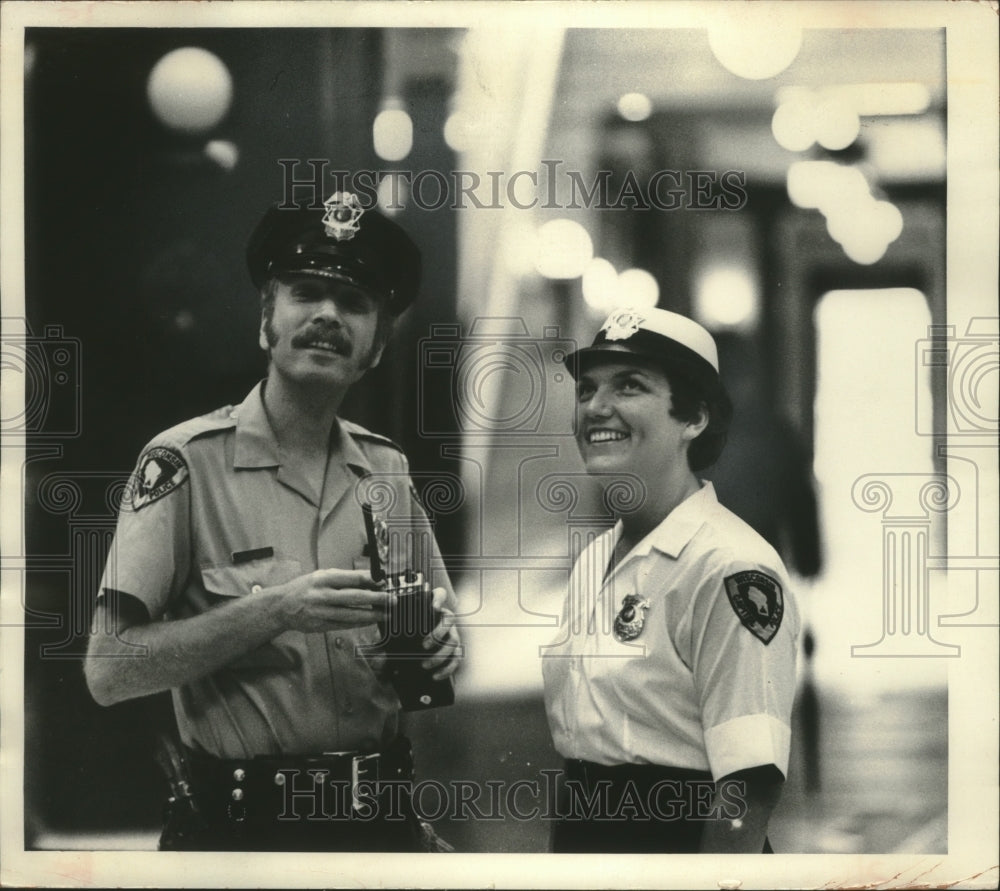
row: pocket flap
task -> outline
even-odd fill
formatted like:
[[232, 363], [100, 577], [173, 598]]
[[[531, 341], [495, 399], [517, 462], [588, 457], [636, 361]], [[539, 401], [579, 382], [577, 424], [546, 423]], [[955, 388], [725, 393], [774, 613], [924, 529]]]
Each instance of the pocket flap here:
[[301, 564], [298, 560], [277, 557], [247, 561], [236, 565], [229, 563], [202, 567], [201, 571], [202, 583], [207, 591], [220, 596], [233, 597], [243, 596], [251, 593], [254, 586], [269, 587], [284, 583], [302, 574]]

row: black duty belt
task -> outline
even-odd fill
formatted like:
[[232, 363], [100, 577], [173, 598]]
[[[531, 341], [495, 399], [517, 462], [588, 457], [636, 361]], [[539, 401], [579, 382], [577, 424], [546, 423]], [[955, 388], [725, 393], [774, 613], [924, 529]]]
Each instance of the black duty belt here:
[[664, 781], [681, 782], [709, 781], [713, 778], [710, 772], [652, 764], [643, 764], [633, 763], [613, 765], [606, 765], [579, 759], [566, 759], [564, 767], [566, 778], [583, 783], [587, 787], [591, 787], [600, 782], [609, 782], [616, 785], [631, 782], [640, 787], [651, 786]]
[[288, 822], [385, 817], [389, 810], [409, 807], [391, 800], [393, 790], [399, 791], [413, 779], [413, 763], [408, 739], [400, 737], [384, 750], [376, 753], [335, 752], [301, 756], [261, 756], [245, 759], [218, 759], [195, 753], [189, 754], [195, 799], [209, 821], [227, 820], [234, 823]]

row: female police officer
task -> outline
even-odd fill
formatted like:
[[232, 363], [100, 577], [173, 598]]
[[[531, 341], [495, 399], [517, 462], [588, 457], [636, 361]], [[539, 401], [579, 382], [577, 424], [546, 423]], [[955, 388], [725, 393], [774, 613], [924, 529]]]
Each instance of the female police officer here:
[[577, 381], [577, 444], [588, 473], [638, 486], [642, 493], [638, 508], [624, 515], [580, 554], [572, 573], [560, 632], [543, 662], [546, 707], [555, 747], [567, 759], [552, 847], [557, 852], [768, 852], [767, 825], [787, 770], [798, 620], [781, 560], [764, 540], [717, 501], [712, 486], [695, 475], [718, 459], [732, 410], [719, 377], [716, 345], [708, 331], [688, 318], [665, 310], [618, 310], [608, 319], [591, 346], [568, 356], [567, 364]]

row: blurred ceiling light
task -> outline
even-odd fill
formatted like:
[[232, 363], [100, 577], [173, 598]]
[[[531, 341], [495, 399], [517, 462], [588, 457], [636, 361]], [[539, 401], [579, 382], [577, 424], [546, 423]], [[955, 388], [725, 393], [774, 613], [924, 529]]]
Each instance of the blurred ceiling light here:
[[770, 13], [768, 17], [752, 15], [748, 7], [744, 5], [744, 13], [711, 26], [708, 33], [710, 47], [717, 60], [730, 72], [745, 79], [758, 80], [773, 77], [785, 70], [795, 59], [801, 46], [802, 32], [799, 27], [779, 24], [779, 14], [769, 10], [761, 10]]
[[815, 143], [814, 128], [814, 104], [806, 99], [802, 98], [782, 102], [773, 115], [771, 125], [772, 132], [779, 145], [789, 151], [800, 152], [808, 149]]
[[871, 209], [880, 233], [890, 243], [896, 240], [901, 235], [903, 228], [903, 217], [899, 209], [889, 201], [877, 200]]
[[832, 238], [840, 244], [848, 257], [861, 265], [869, 265], [881, 259], [890, 244], [901, 235], [903, 227], [903, 217], [898, 208], [890, 202], [870, 198], [852, 207], [836, 208], [827, 218], [827, 229]]
[[930, 90], [924, 84], [912, 82], [902, 83], [871, 83], [847, 85], [841, 88], [850, 99], [858, 114], [862, 116], [889, 116], [922, 114], [929, 109], [931, 102]]
[[943, 119], [935, 115], [894, 120], [890, 126], [870, 127], [865, 134], [869, 163], [883, 175], [898, 180], [943, 180], [946, 172], [946, 133]]
[[697, 276], [694, 293], [696, 317], [708, 328], [714, 330], [723, 329], [744, 328], [757, 319], [759, 304], [756, 285], [747, 268], [730, 265], [716, 265], [704, 268]]
[[213, 53], [198, 47], [183, 47], [167, 52], [152, 68], [146, 84], [148, 101], [156, 117], [167, 127], [189, 133], [200, 133], [212, 129], [224, 118], [230, 107], [233, 90], [232, 78], [226, 65]]
[[239, 150], [233, 142], [226, 140], [210, 140], [204, 147], [204, 154], [223, 169], [227, 171], [233, 170], [239, 161]]
[[535, 250], [535, 268], [542, 276], [552, 279], [572, 279], [581, 276], [593, 256], [593, 247], [591, 238], [582, 225], [569, 219], [556, 219], [544, 223], [537, 231]]
[[844, 251], [851, 260], [860, 265], [872, 265], [884, 256], [888, 247], [887, 243], [876, 239], [855, 237], [850, 239], [841, 245]]
[[388, 215], [393, 216], [405, 208], [409, 194], [409, 184], [403, 177], [386, 176], [379, 183], [377, 189], [377, 200], [379, 209]]
[[387, 99], [373, 122], [373, 143], [376, 154], [384, 160], [394, 162], [404, 160], [412, 149], [413, 139], [413, 121], [405, 110], [401, 101], [397, 99]]
[[618, 293], [616, 302], [621, 306], [640, 308], [655, 308], [659, 298], [659, 286], [654, 276], [645, 270], [637, 268], [630, 268], [619, 274], [617, 283]]
[[500, 253], [507, 268], [511, 274], [518, 276], [526, 276], [535, 269], [536, 251], [536, 230], [531, 224], [511, 222], [504, 227], [501, 234]]
[[468, 112], [456, 111], [450, 114], [446, 120], [443, 132], [445, 142], [452, 151], [459, 153], [466, 151], [474, 147], [476, 138], [476, 131], [479, 123]]
[[870, 198], [869, 186], [864, 174], [855, 166], [838, 164], [831, 161], [798, 161], [789, 165], [786, 181], [789, 198], [797, 207], [808, 209], [819, 209], [826, 214], [833, 212], [834, 207], [853, 206], [859, 201]]
[[814, 89], [807, 87], [780, 87], [774, 96], [779, 109], [786, 104], [798, 105], [803, 103], [812, 108], [827, 101], [841, 103], [851, 109], [858, 117], [867, 118], [887, 115], [894, 116], [922, 114], [931, 107], [931, 92], [923, 83], [894, 83], [838, 84]]
[[790, 164], [786, 176], [786, 187], [789, 198], [795, 206], [805, 209], [814, 209], [819, 207], [822, 199], [822, 191], [826, 178], [825, 170], [835, 163], [830, 161], [797, 161]]
[[623, 95], [618, 99], [617, 108], [619, 113], [626, 121], [639, 122], [647, 119], [652, 112], [652, 102], [646, 95], [632, 92]]
[[584, 299], [587, 305], [596, 310], [605, 313], [609, 313], [617, 306], [618, 286], [618, 275], [613, 265], [606, 259], [595, 257], [587, 265], [582, 276], [582, 290]]
[[850, 101], [838, 96], [833, 96], [822, 100], [815, 110], [814, 121], [814, 132], [817, 143], [830, 150], [842, 150], [851, 145], [860, 133], [860, 120]]
[[919, 82], [872, 83], [838, 84], [815, 89], [798, 86], [779, 87], [776, 94], [776, 102], [780, 104], [812, 96], [814, 102], [821, 98], [835, 98], [847, 102], [860, 117], [917, 115], [927, 111], [931, 104], [931, 93], [927, 86]]

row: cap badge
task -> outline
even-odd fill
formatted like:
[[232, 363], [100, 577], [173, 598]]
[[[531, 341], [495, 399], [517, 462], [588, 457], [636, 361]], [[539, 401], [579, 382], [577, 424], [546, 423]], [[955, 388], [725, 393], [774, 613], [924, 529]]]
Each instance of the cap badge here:
[[605, 339], [611, 341], [624, 340], [639, 332], [640, 326], [646, 319], [637, 312], [628, 308], [615, 313], [609, 317], [602, 330], [605, 334]]
[[646, 611], [650, 606], [650, 601], [635, 594], [630, 594], [623, 598], [622, 607], [614, 621], [614, 636], [618, 641], [623, 643], [633, 640], [638, 637], [644, 627]]
[[339, 241], [351, 240], [360, 230], [360, 219], [364, 211], [357, 196], [351, 192], [336, 192], [323, 202], [326, 212], [322, 221], [327, 235]]

